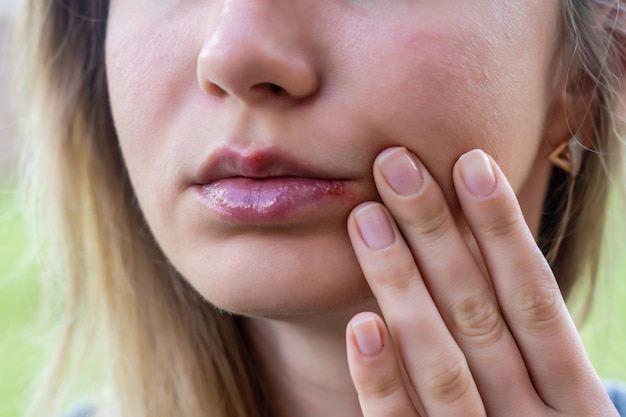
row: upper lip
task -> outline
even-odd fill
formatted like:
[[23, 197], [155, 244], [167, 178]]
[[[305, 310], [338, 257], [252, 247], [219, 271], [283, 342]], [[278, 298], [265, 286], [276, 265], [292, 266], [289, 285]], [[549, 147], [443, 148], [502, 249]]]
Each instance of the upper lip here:
[[259, 179], [277, 177], [298, 177], [334, 180], [342, 180], [323, 169], [314, 167], [307, 163], [294, 157], [275, 147], [251, 148], [238, 148], [231, 146], [225, 146], [214, 150], [200, 166], [195, 176], [197, 184], [209, 184], [224, 178], [237, 177], [245, 177]]

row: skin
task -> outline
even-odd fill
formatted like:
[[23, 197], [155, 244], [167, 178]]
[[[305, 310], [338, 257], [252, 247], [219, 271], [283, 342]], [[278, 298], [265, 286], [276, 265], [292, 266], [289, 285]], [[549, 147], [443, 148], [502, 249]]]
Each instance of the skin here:
[[[549, 268], [534, 242], [550, 167], [544, 156], [570, 133], [561, 108], [571, 102], [564, 85], [559, 2], [551, 1], [502, 2], [497, 0], [396, 2], [311, 0], [111, 1], [106, 49], [107, 71], [112, 108], [120, 145], [139, 202], [153, 234], [172, 263], [207, 300], [219, 307], [242, 315], [279, 415], [395, 416], [616, 415], [585, 354]], [[198, 202], [190, 185], [203, 162], [223, 144], [246, 149], [275, 145], [300, 161], [350, 183], [351, 196], [298, 219], [269, 225], [231, 224]]]

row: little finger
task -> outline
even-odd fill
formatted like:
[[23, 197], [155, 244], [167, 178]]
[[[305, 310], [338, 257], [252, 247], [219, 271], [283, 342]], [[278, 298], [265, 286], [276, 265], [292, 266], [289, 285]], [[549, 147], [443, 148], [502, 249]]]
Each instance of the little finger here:
[[346, 338], [349, 367], [353, 381], [358, 394], [360, 406], [365, 417], [406, 417], [419, 416], [413, 405], [404, 383], [391, 338], [382, 320], [376, 315], [372, 313], [360, 313], [353, 318], [347, 327]]

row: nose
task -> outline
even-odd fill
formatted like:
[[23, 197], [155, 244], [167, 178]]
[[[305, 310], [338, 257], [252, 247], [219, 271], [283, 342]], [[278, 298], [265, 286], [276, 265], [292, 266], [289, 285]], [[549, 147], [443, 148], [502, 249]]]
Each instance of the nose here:
[[218, 97], [232, 96], [249, 103], [261, 101], [268, 98], [285, 97], [301, 100], [313, 95], [319, 87], [319, 77], [315, 67], [313, 48], [303, 28], [302, 11], [293, 6], [293, 0], [280, 2], [269, 0], [223, 0], [213, 20], [198, 59], [198, 81], [201, 88], [207, 94]]

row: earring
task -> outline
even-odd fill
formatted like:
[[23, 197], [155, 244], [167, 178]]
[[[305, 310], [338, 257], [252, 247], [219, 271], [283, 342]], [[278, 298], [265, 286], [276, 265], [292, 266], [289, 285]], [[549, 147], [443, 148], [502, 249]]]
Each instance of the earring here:
[[548, 158], [552, 164], [560, 168], [572, 176], [576, 176], [581, 167], [583, 148], [577, 136], [575, 135], [567, 141], [563, 142], [555, 149], [551, 152]]

